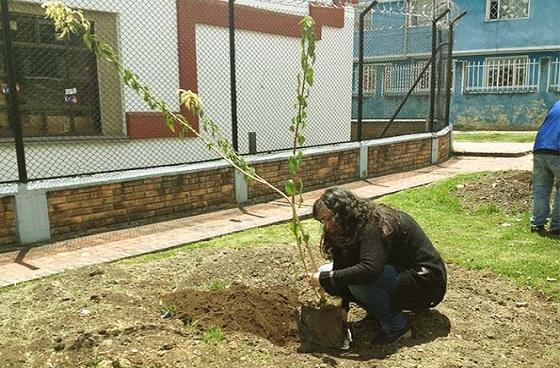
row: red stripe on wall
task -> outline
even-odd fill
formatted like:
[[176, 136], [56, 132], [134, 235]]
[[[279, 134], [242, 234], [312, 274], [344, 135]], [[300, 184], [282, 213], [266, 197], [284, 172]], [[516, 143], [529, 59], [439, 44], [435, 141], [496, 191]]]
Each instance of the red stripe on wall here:
[[[177, 0], [178, 51], [179, 63], [179, 80], [180, 88], [198, 93], [197, 73], [196, 34], [196, 24], [212, 25], [225, 28], [229, 27], [228, 8], [228, 2], [216, 0]], [[235, 5], [236, 29], [245, 30], [268, 34], [300, 38], [299, 23], [302, 17], [239, 5]], [[159, 113], [129, 112], [127, 118], [128, 134], [130, 138], [137, 139], [173, 137], [178, 135], [168, 129]], [[344, 9], [339, 7], [325, 7], [310, 5], [309, 12], [316, 22], [315, 32], [317, 41], [321, 39], [323, 26], [340, 28], [344, 27]], [[198, 119], [190, 114], [183, 106], [181, 112], [188, 120], [197, 131], [199, 127]]]

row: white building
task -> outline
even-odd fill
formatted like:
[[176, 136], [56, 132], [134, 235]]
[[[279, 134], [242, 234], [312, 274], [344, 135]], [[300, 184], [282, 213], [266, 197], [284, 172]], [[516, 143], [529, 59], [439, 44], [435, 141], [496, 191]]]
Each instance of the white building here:
[[[143, 101], [120, 83], [116, 74], [106, 62], [92, 59], [77, 40], [62, 43], [54, 39], [52, 29], [42, 15], [38, 1], [10, 2], [11, 21], [19, 80], [27, 166], [30, 179], [177, 164], [212, 159], [205, 147], [195, 138], [177, 139], [168, 131], [158, 114], [150, 111]], [[353, 11], [339, 6], [314, 6], [303, 1], [278, 4], [270, 0], [236, 0], [236, 69], [240, 152], [248, 152], [248, 132], [256, 132], [258, 152], [288, 148], [291, 144], [288, 126], [295, 113], [296, 91], [296, 76], [300, 69], [299, 21], [303, 15], [312, 14], [317, 22], [317, 61], [315, 65], [315, 84], [311, 90], [306, 145], [313, 145], [349, 141], [351, 124]], [[96, 33], [119, 51], [122, 63], [134, 71], [153, 92], [179, 111], [177, 89], [190, 89], [199, 93], [209, 114], [222, 128], [227, 137], [231, 134], [229, 40], [227, 0], [70, 0], [65, 3], [71, 7], [83, 9], [87, 18], [93, 20]], [[0, 182], [18, 179], [13, 139], [8, 138], [9, 128], [5, 106], [1, 106], [0, 125]]]

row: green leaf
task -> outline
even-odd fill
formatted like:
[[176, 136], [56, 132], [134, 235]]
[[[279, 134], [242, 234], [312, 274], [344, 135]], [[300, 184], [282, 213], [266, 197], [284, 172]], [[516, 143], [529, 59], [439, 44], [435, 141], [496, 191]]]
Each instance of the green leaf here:
[[290, 174], [295, 174], [299, 169], [301, 163], [301, 159], [299, 157], [295, 156], [291, 156], [288, 160], [288, 166]]
[[175, 127], [174, 122], [172, 118], [168, 113], [164, 113], [163, 118], [164, 116], [164, 120], [169, 130], [170, 129], [174, 134], [175, 132]]
[[86, 47], [91, 50], [92, 48], [92, 43], [91, 39], [90, 34], [89, 32], [85, 32], [82, 37], [83, 42]]
[[308, 243], [310, 239], [310, 235], [306, 233], [304, 233], [303, 236], [303, 241], [306, 243]]
[[299, 228], [297, 223], [293, 222], [291, 222], [290, 225], [290, 229], [292, 232], [296, 237], [297, 239], [298, 234], [298, 230]]
[[299, 135], [297, 138], [298, 143], [300, 146], [304, 144], [305, 140], [305, 137], [303, 135]]
[[133, 90], [137, 92], [138, 91], [140, 86], [139, 85], [136, 79], [130, 79], [129, 84], [128, 82], [129, 87], [133, 89]]
[[310, 85], [308, 86], [312, 86], [314, 81], [314, 71], [313, 69], [309, 67], [306, 72], [306, 82]]
[[303, 194], [303, 184], [304, 186], [303, 179], [301, 178], [299, 178], [299, 203], [300, 207], [302, 205], [304, 201]]
[[288, 196], [292, 196], [296, 194], [296, 186], [293, 180], [291, 178], [284, 183], [284, 188], [285, 192]]
[[125, 68], [123, 72], [123, 80], [125, 84], [129, 85], [130, 82], [133, 78], [133, 74], [130, 70]]

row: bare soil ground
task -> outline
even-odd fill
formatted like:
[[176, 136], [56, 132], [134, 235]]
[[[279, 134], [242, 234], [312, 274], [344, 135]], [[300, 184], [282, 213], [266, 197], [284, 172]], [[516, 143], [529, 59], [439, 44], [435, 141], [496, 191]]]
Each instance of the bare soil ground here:
[[[349, 352], [299, 353], [295, 316], [297, 308], [315, 298], [302, 278], [291, 240], [267, 247], [217, 249], [213, 248], [199, 249], [149, 263], [124, 262], [84, 268], [14, 288], [0, 289], [0, 367], [324, 367], [446, 367], [560, 367], [560, 306], [545, 295], [516, 286], [506, 278], [488, 272], [472, 271], [450, 264], [448, 292], [444, 301], [434, 310], [416, 315], [408, 312], [416, 333], [414, 337], [394, 346], [374, 347], [368, 343], [375, 329], [374, 325], [363, 325], [355, 329], [355, 342]], [[493, 174], [459, 191], [466, 203], [497, 203], [514, 211], [521, 210], [510, 199], [518, 194], [525, 199], [527, 195], [527, 173]], [[353, 308], [350, 318], [354, 320], [364, 315], [364, 310]], [[211, 335], [218, 326], [224, 334]]]
[[478, 180], [469, 182], [462, 187], [457, 188], [456, 194], [461, 200], [463, 205], [472, 210], [490, 204], [507, 213], [530, 212], [532, 204], [531, 190], [530, 186], [531, 180], [531, 171], [506, 171], [493, 173], [483, 177]]
[[[0, 367], [339, 367], [560, 367], [560, 323], [559, 306], [542, 295], [516, 287], [506, 279], [489, 273], [470, 271], [449, 264], [449, 291], [443, 303], [432, 311], [419, 315], [409, 315], [416, 329], [416, 337], [394, 346], [378, 348], [367, 344], [374, 327], [366, 326], [357, 331], [355, 344], [348, 353], [299, 354], [293, 314], [301, 302], [313, 298], [301, 277], [290, 245], [281, 244], [273, 247], [234, 249], [200, 249], [171, 258], [145, 264], [110, 264], [87, 268], [1, 292], [0, 297]], [[212, 342], [204, 333], [212, 326], [222, 326], [225, 340]], [[161, 310], [175, 309], [175, 318], [162, 318]], [[217, 281], [231, 286], [213, 291]], [[353, 320], [364, 313], [354, 307]]]

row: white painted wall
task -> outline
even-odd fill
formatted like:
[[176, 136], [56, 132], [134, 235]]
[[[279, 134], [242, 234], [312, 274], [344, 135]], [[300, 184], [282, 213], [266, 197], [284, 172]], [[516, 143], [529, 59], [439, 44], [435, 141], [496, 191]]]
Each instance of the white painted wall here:
[[[238, 109], [240, 152], [248, 152], [248, 132], [257, 131], [257, 147], [259, 151], [287, 148], [291, 145], [288, 129], [291, 118], [295, 115], [296, 87], [296, 76], [299, 71], [299, 39], [238, 30], [236, 34], [237, 52]], [[159, 96], [165, 99], [172, 107], [177, 108], [178, 68], [175, 0], [68, 0], [67, 6], [117, 13], [119, 28], [119, 49], [124, 63], [140, 75], [145, 83]], [[32, 142], [26, 144], [27, 163], [30, 177], [48, 177], [64, 175], [74, 175], [85, 172], [117, 170], [192, 162], [212, 158], [204, 146], [194, 139], [149, 139], [151, 140], [75, 141], [50, 143]], [[309, 110], [309, 124], [304, 134], [309, 145], [348, 141], [350, 136], [352, 81], [352, 57], [353, 11], [346, 9], [344, 29], [324, 27], [322, 40], [317, 44], [316, 82], [311, 91]], [[222, 126], [225, 134], [230, 137], [229, 45], [227, 28], [197, 25], [197, 52], [199, 93], [205, 104], [207, 113]], [[0, 143], [0, 181], [16, 180], [15, 155], [13, 142]], [[123, 108], [127, 111], [148, 111], [144, 103], [129, 91], [124, 91]], [[303, 2], [298, 6], [280, 6], [286, 13], [302, 15], [307, 13], [307, 4]], [[237, 0], [239, 4], [256, 4], [260, 7], [279, 8], [273, 2], [260, 0]]]
[[[248, 132], [257, 132], [257, 149], [261, 151], [283, 149], [292, 145], [288, 129], [291, 119], [296, 113], [295, 107], [297, 82], [296, 77], [300, 69], [300, 39], [283, 36], [263, 34], [237, 29], [236, 38], [237, 93], [240, 150], [248, 153]], [[350, 137], [350, 128], [352, 76], [353, 12], [348, 10], [345, 15], [346, 19], [344, 29], [323, 27], [323, 37], [317, 44], [317, 60], [315, 66], [315, 83], [310, 93], [308, 126], [304, 132], [307, 139], [306, 144], [321, 144], [348, 141]], [[229, 64], [228, 29], [203, 25], [197, 25], [197, 56], [199, 92], [211, 116], [225, 127], [224, 131], [230, 134], [230, 122]]]

